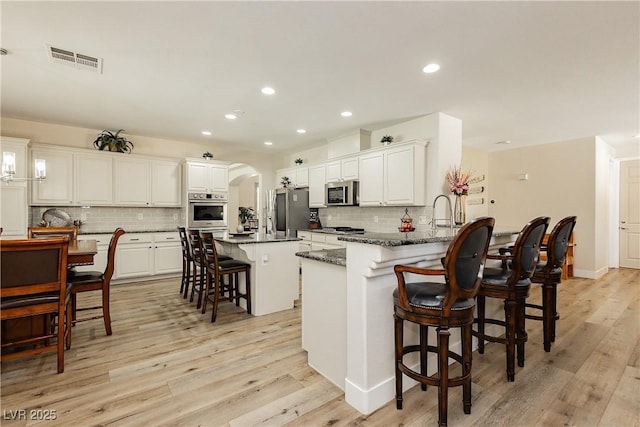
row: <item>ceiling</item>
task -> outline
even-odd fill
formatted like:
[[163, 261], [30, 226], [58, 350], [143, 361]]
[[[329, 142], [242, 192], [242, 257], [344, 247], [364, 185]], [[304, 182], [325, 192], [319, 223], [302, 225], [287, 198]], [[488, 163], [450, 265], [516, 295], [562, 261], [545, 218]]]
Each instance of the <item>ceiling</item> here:
[[[638, 143], [634, 136], [640, 132], [640, 2], [100, 2], [10, 2], [0, 2], [2, 47], [10, 53], [0, 58], [2, 116], [98, 129], [125, 129], [127, 134], [210, 144], [263, 152], [293, 151], [320, 144], [360, 128], [373, 130], [438, 110], [463, 120], [463, 144], [489, 151], [598, 135], [614, 146]], [[101, 74], [48, 61], [46, 44], [103, 59]], [[431, 61], [441, 65], [440, 72], [425, 75], [421, 69]], [[277, 94], [268, 97], [261, 93], [262, 86], [273, 86]], [[224, 118], [225, 113], [241, 110], [234, 122]], [[340, 117], [345, 109], [354, 112], [351, 118]], [[303, 136], [295, 132], [301, 127], [308, 131]], [[201, 136], [202, 130], [212, 131], [212, 136]], [[495, 143], [510, 139], [510, 146]]]

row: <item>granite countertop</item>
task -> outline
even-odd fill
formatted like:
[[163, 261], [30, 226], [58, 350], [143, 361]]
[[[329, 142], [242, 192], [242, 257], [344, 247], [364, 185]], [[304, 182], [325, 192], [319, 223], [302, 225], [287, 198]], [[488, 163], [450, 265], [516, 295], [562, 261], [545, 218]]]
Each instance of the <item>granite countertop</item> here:
[[[177, 228], [172, 228], [170, 229], [145, 230], [129, 230], [125, 229], [125, 233], [147, 233], [170, 232], [178, 232]], [[113, 234], [115, 230], [105, 231], [88, 231], [80, 230], [77, 235], [92, 235], [97, 234], [95, 235], [106, 234]]]
[[298, 231], [304, 231], [308, 232], [319, 233], [337, 235], [347, 235], [358, 234], [362, 235], [363, 233], [362, 232], [346, 231], [338, 231], [334, 229], [328, 228], [324, 228], [320, 229], [303, 229]]
[[[429, 229], [425, 231], [382, 233], [375, 233], [367, 232], [363, 234], [351, 234], [338, 237], [338, 240], [342, 241], [369, 244], [392, 247], [398, 246], [442, 242], [447, 242], [452, 241], [459, 229], [454, 229], [452, 234], [449, 228], [439, 228], [433, 231]], [[504, 229], [494, 229], [493, 236], [503, 236], [519, 234], [520, 230]]]
[[342, 266], [346, 266], [346, 248], [339, 249], [333, 249], [312, 251], [302, 252], [297, 252], [295, 255], [300, 257], [318, 261], [331, 264]]
[[220, 242], [232, 244], [248, 244], [271, 243], [298, 241], [302, 239], [295, 237], [278, 237], [273, 234], [268, 234], [262, 232], [258, 233], [244, 234], [241, 235], [233, 233], [227, 233], [222, 237], [216, 237], [215, 240]]

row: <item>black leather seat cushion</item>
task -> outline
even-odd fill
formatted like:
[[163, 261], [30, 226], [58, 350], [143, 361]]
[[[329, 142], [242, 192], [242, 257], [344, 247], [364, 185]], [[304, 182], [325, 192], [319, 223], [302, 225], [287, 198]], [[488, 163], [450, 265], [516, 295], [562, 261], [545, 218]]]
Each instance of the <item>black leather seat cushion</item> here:
[[85, 272], [76, 272], [73, 276], [68, 278], [68, 282], [75, 284], [91, 283], [103, 281], [103, 272], [97, 271], [89, 271]]
[[[509, 278], [512, 272], [511, 270], [492, 267], [484, 268], [482, 283], [491, 285], [506, 286]], [[516, 282], [515, 286], [530, 286], [531, 283], [529, 279], [525, 279]]]
[[1, 310], [20, 307], [38, 304], [45, 304], [54, 303], [59, 301], [59, 295], [58, 291], [53, 293], [48, 293], [38, 294], [27, 296], [11, 297], [7, 297], [3, 298], [0, 302], [0, 308]]
[[[233, 259], [223, 261], [219, 261], [219, 266], [220, 270], [225, 271], [223, 270], [230, 269], [243, 268], [249, 266], [250, 266], [250, 264], [240, 261]], [[215, 268], [214, 264], [212, 263], [208, 265], [211, 267], [209, 268]]]
[[[441, 305], [446, 293], [446, 289], [445, 285], [441, 283], [425, 282], [419, 282], [415, 283], [407, 283], [406, 286], [408, 300], [410, 305], [424, 308], [440, 310], [442, 309]], [[473, 307], [475, 303], [474, 298], [468, 299], [460, 299], [455, 302], [452, 309], [457, 310], [467, 309]], [[398, 289], [393, 291], [394, 304], [398, 305]]]

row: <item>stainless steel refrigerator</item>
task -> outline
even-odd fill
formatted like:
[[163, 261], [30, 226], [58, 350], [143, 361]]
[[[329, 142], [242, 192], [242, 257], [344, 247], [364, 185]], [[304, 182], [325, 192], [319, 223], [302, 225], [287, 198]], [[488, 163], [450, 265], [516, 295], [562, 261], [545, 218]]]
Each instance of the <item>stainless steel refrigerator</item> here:
[[273, 198], [273, 213], [271, 216], [273, 223], [272, 229], [275, 230], [276, 236], [297, 237], [297, 230], [309, 229], [309, 218], [310, 216], [308, 188], [300, 189], [276, 189]]

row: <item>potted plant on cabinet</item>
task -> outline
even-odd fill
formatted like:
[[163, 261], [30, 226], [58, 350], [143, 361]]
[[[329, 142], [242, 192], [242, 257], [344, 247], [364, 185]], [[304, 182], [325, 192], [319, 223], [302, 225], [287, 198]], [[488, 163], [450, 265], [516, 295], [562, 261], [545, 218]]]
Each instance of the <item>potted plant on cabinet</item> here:
[[118, 135], [124, 130], [120, 129], [114, 134], [113, 132], [105, 130], [101, 132], [93, 143], [94, 147], [100, 150], [106, 150], [114, 152], [131, 153], [134, 146], [133, 142], [130, 141], [123, 137]]
[[202, 156], [205, 160], [209, 160], [213, 159], [213, 155], [212, 153], [207, 151], [208, 152], [203, 153]]
[[281, 184], [283, 187], [284, 188], [288, 188], [291, 183], [291, 181], [289, 177], [284, 176], [284, 177], [281, 178]]
[[384, 144], [384, 145], [388, 145], [392, 142], [393, 142], [394, 137], [389, 135], [385, 135], [381, 138], [380, 142]]
[[238, 226], [238, 232], [244, 231], [247, 227], [247, 221], [255, 219], [255, 210], [251, 207], [238, 207], [239, 212], [238, 217], [240, 221], [241, 225]]
[[295, 164], [297, 165], [301, 165], [303, 162], [302, 158], [298, 158], [295, 160]]

